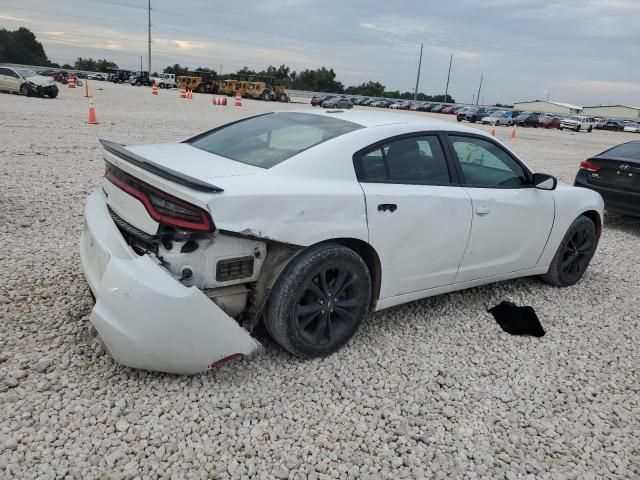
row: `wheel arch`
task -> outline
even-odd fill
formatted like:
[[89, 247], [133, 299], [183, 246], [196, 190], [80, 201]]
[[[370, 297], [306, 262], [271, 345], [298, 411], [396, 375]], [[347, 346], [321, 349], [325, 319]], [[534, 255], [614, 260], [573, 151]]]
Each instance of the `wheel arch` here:
[[602, 219], [600, 215], [597, 211], [593, 210], [588, 210], [580, 214], [583, 216], [587, 217], [593, 222], [596, 229], [597, 237], [599, 241], [602, 231], [603, 223]]
[[380, 292], [382, 271], [380, 259], [377, 252], [369, 243], [357, 238], [342, 237], [320, 241], [304, 247], [295, 245], [272, 243], [268, 245], [268, 252], [262, 270], [253, 290], [251, 306], [246, 313], [243, 325], [247, 330], [252, 331], [260, 321], [269, 298], [273, 287], [291, 261], [301, 253], [311, 248], [324, 244], [333, 243], [351, 249], [363, 259], [370, 272], [372, 285], [372, 293], [369, 308], [370, 313], [375, 311]]
[[369, 309], [374, 312], [380, 294], [382, 270], [379, 256], [375, 249], [368, 243], [362, 240], [353, 238], [337, 238], [320, 243], [328, 243], [333, 242], [349, 248], [357, 253], [366, 263], [371, 276], [372, 286], [372, 294]]

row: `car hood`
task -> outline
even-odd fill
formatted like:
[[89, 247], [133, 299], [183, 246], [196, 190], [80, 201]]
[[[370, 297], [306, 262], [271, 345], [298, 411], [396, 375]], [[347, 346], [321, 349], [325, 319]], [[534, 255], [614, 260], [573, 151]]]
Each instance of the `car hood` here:
[[49, 77], [38, 75], [34, 76], [32, 76], [26, 77], [26, 80], [36, 85], [41, 86], [48, 86], [55, 85], [55, 84], [54, 80], [50, 77]]
[[142, 157], [149, 160], [157, 165], [189, 176], [205, 182], [217, 185], [216, 181], [223, 178], [252, 175], [265, 171], [261, 168], [249, 165], [201, 150], [185, 143], [177, 144], [162, 144], [127, 146], [125, 149]]
[[563, 118], [562, 123], [567, 123], [576, 124], [580, 123], [579, 121], [571, 119], [564, 119]]

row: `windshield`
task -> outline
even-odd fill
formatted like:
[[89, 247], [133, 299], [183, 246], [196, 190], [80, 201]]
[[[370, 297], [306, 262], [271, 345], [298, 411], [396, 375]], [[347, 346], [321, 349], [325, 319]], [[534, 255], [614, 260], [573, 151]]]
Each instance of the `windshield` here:
[[257, 116], [236, 122], [196, 137], [186, 142], [197, 148], [243, 163], [263, 168], [270, 168], [307, 149], [338, 136], [360, 129], [361, 125], [336, 118], [312, 114], [289, 112], [282, 112]]
[[575, 116], [571, 116], [567, 118], [570, 120], [573, 120], [579, 122], [583, 121], [582, 120], [582, 118], [580, 117]]
[[35, 76], [39, 76], [38, 75], [35, 71], [28, 69], [18, 68], [20, 69], [15, 69], [18, 74], [24, 78]]

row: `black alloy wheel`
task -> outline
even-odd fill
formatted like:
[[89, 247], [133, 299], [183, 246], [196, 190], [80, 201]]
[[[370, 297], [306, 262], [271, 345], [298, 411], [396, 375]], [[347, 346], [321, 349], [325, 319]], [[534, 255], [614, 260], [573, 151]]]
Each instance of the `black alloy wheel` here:
[[596, 228], [592, 220], [584, 216], [579, 216], [572, 224], [569, 228], [558, 248], [547, 273], [541, 276], [544, 281], [560, 287], [564, 287], [574, 285], [582, 278], [588, 267], [597, 247], [598, 239]]
[[287, 350], [295, 355], [308, 358], [324, 356], [337, 350], [353, 336], [369, 309], [372, 288], [369, 270], [363, 259], [353, 250], [338, 244], [327, 243], [311, 247], [297, 255], [283, 271], [271, 292], [265, 318], [266, 327], [272, 337]]

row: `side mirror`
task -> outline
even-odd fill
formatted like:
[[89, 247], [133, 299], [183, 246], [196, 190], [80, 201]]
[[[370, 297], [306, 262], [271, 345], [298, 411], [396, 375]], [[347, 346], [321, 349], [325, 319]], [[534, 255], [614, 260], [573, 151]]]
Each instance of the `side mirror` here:
[[551, 191], [556, 189], [557, 183], [557, 179], [551, 175], [540, 173], [534, 173], [532, 182], [534, 187], [542, 190], [546, 190]]

